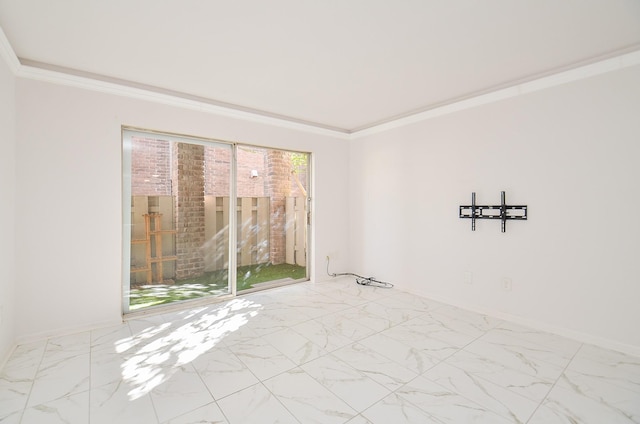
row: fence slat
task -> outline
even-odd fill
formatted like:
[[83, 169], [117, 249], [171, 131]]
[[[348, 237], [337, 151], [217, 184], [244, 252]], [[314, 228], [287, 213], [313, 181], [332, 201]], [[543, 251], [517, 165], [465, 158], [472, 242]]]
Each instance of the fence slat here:
[[306, 202], [304, 197], [296, 197], [295, 202], [295, 263], [300, 266], [306, 266], [306, 231], [307, 227], [306, 222]]
[[[270, 256], [269, 236], [270, 232], [270, 200], [267, 196], [256, 198], [239, 198], [237, 211], [239, 232], [238, 237], [238, 265], [249, 265], [269, 262]], [[205, 241], [202, 247], [205, 263], [205, 272], [223, 269], [228, 266], [229, 209], [230, 201], [229, 197], [219, 197], [208, 195], [204, 197], [205, 209]], [[149, 200], [149, 196], [134, 196], [132, 200], [132, 240], [141, 240], [145, 238], [145, 224], [144, 215], [150, 212], [150, 207], [155, 212], [162, 214], [162, 229], [173, 229], [174, 212], [173, 198], [169, 196], [157, 196], [157, 202], [153, 199]], [[175, 256], [175, 236], [171, 234], [163, 234], [161, 243], [163, 256]], [[132, 267], [139, 261], [142, 266], [145, 262], [145, 243], [132, 243]], [[175, 263], [167, 262], [164, 267], [164, 279], [175, 278]], [[138, 273], [134, 278], [140, 282], [146, 281], [143, 273]]]
[[287, 197], [286, 200], [285, 215], [286, 213], [285, 234], [285, 262], [288, 264], [295, 264], [295, 197]]
[[217, 220], [218, 216], [215, 196], [206, 195], [204, 196], [205, 210], [205, 243], [203, 247], [203, 254], [205, 265], [205, 271], [209, 272], [219, 269], [221, 260], [220, 260], [217, 243], [217, 231], [218, 225]]
[[223, 208], [222, 213], [222, 227], [218, 229], [218, 233], [222, 237], [218, 239], [223, 241], [223, 246], [221, 246], [219, 242], [219, 247], [222, 251], [223, 262], [220, 269], [228, 268], [229, 266], [229, 223], [230, 216], [228, 215], [231, 213], [230, 206], [230, 197], [222, 197], [222, 204]]
[[[161, 225], [163, 229], [172, 230], [174, 229], [174, 201], [172, 196], [159, 196], [158, 201], [159, 211], [162, 215], [161, 220]], [[175, 234], [163, 234], [161, 237], [163, 238], [162, 251], [163, 256], [175, 256]], [[163, 279], [167, 279], [174, 278], [175, 274], [175, 267], [176, 263], [173, 261], [166, 261], [164, 265]]]
[[[132, 240], [146, 240], [145, 222], [144, 215], [148, 213], [148, 196], [132, 196], [131, 217], [132, 231], [131, 236]], [[132, 243], [131, 250], [131, 268], [146, 268], [146, 243]], [[131, 283], [141, 283], [146, 282], [146, 274], [141, 272], [131, 273]]]
[[259, 197], [257, 200], [257, 237], [256, 244], [257, 242], [256, 263], [265, 263], [269, 261], [270, 249], [269, 241], [270, 233], [270, 223], [269, 208], [270, 202], [268, 197]]
[[240, 256], [239, 265], [249, 265], [252, 263], [251, 258], [252, 246], [255, 246], [255, 240], [253, 236], [253, 228], [252, 198], [245, 197], [240, 199], [239, 205], [240, 207], [240, 232], [239, 244]]

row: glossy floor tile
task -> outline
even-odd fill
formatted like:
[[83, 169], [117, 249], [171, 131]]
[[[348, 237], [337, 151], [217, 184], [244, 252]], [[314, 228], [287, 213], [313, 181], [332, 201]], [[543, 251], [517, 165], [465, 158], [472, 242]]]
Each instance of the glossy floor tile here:
[[357, 285], [352, 279], [343, 278], [321, 283], [303, 283], [240, 297], [226, 302], [131, 320], [114, 327], [58, 337], [17, 347], [0, 374], [0, 424], [87, 423], [183, 424], [198, 423], [259, 424], [279, 423], [422, 424], [489, 423], [493, 424], [618, 423], [640, 423], [640, 358], [589, 345], [399, 291]]

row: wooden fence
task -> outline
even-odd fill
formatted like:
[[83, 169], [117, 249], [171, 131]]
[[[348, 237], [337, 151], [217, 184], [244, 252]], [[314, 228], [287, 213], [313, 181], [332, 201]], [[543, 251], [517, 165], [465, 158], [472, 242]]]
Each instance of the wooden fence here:
[[163, 258], [175, 258], [176, 251], [175, 246], [174, 201], [172, 196], [133, 196], [131, 210], [131, 269], [132, 273], [131, 283], [148, 283], [175, 278], [175, 260], [171, 259], [163, 260]]
[[[237, 260], [239, 266], [263, 263], [269, 262], [269, 235], [270, 231], [269, 208], [269, 197], [245, 197], [238, 199], [237, 205], [238, 245], [238, 256]], [[205, 246], [203, 246], [203, 253], [205, 260], [205, 271], [211, 271], [225, 268], [228, 264], [229, 212], [229, 197], [205, 196]]]
[[285, 262], [289, 264], [295, 264], [301, 266], [306, 266], [307, 225], [307, 203], [305, 197], [286, 197], [286, 232], [285, 236], [286, 244], [286, 251]]
[[[175, 256], [175, 237], [174, 212], [174, 200], [172, 196], [132, 196], [132, 240], [131, 255], [132, 283], [147, 282], [148, 273], [138, 272], [151, 266], [149, 259], [156, 264], [156, 256], [171, 258]], [[238, 237], [237, 262], [239, 266], [270, 262], [270, 200], [267, 196], [238, 198], [237, 209], [237, 231]], [[229, 261], [228, 241], [229, 237], [229, 197], [205, 196], [205, 221], [204, 225], [205, 242], [202, 248], [206, 272], [227, 268]], [[288, 197], [286, 201], [286, 224], [285, 229], [286, 263], [306, 266], [307, 218], [307, 203], [305, 197]], [[156, 236], [148, 234], [149, 229], [144, 216], [151, 214], [161, 214], [162, 233]], [[161, 267], [163, 279], [175, 278], [175, 262], [170, 260]], [[156, 252], [156, 246], [160, 246], [161, 252]], [[159, 280], [156, 269], [155, 281]], [[148, 240], [145, 245], [142, 240]]]

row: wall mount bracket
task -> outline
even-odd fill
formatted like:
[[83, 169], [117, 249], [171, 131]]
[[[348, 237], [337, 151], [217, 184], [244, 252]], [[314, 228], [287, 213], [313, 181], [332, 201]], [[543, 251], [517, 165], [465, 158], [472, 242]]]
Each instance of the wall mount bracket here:
[[504, 234], [506, 230], [506, 220], [527, 220], [527, 205], [506, 205], [505, 198], [505, 192], [501, 191], [501, 205], [476, 205], [476, 193], [472, 191], [472, 205], [459, 205], [459, 218], [472, 219], [472, 231], [475, 231], [476, 225], [476, 219], [488, 219], [501, 220], [501, 230]]

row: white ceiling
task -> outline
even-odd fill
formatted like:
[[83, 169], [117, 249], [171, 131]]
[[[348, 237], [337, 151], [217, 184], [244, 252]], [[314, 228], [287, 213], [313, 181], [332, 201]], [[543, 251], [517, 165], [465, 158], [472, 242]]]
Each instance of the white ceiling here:
[[347, 132], [352, 132], [465, 98], [620, 54], [640, 49], [640, 0], [178, 0], [0, 0], [0, 25], [21, 63], [183, 95], [220, 105]]

